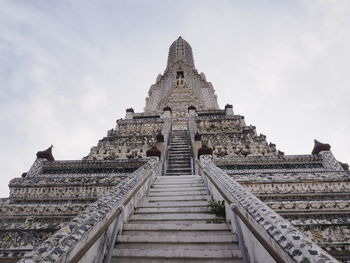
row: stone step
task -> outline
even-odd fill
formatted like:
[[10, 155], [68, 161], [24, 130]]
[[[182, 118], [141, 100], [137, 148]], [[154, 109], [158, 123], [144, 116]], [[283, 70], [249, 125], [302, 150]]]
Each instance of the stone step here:
[[[202, 178], [201, 176], [197, 175], [192, 175], [188, 176], [184, 176], [181, 178], [176, 178], [179, 179], [184, 179], [188, 178], [192, 179], [197, 178]], [[173, 177], [165, 176], [160, 176], [156, 178], [161, 178], [163, 180], [168, 178], [169, 179], [174, 179]]]
[[182, 178], [181, 177], [183, 176], [174, 177], [172, 176], [170, 177], [174, 178], [171, 182], [170, 178], [169, 180], [160, 181], [156, 181], [155, 184], [179, 184], [179, 187], [186, 186], [188, 185], [186, 184], [203, 184], [205, 183], [201, 180], [196, 180], [198, 179], [192, 180], [179, 180], [178, 182], [176, 181], [178, 177]]
[[208, 201], [191, 201], [193, 200], [180, 202], [173, 201], [169, 201], [153, 202], [148, 202], [145, 200], [139, 204], [138, 207], [165, 207], [169, 208], [170, 207], [198, 207], [202, 206], [207, 207], [208, 205]]
[[168, 161], [167, 165], [169, 166], [172, 165], [184, 164], [191, 165], [191, 163], [190, 159], [179, 158], [177, 157], [175, 158], [169, 158]]
[[191, 149], [190, 145], [186, 144], [171, 144], [169, 148], [167, 149], [172, 149], [181, 150], [181, 149], [185, 150], [189, 150]]
[[181, 191], [185, 194], [190, 191], [206, 191], [206, 188], [204, 186], [200, 186], [198, 187], [179, 187], [161, 188], [150, 188], [150, 193], [163, 192], [172, 192]]
[[201, 230], [205, 231], [214, 230], [216, 231], [221, 230], [229, 230], [228, 224], [224, 223], [215, 224], [195, 223], [185, 224], [181, 223], [173, 224], [175, 223], [169, 224], [162, 224], [158, 225], [152, 224], [139, 224], [135, 223], [133, 224], [125, 224], [123, 227], [124, 230], [159, 230], [157, 231], [163, 230], [167, 230], [180, 231], [184, 230], [191, 231], [197, 231]]
[[175, 162], [169, 161], [168, 162], [168, 167], [167, 165], [168, 169], [170, 167], [180, 167], [187, 166], [191, 166], [191, 162], [188, 160], [189, 161], [184, 161], [173, 163]]
[[169, 152], [168, 161], [169, 163], [172, 160], [183, 160], [190, 161], [190, 154], [188, 153], [184, 154], [170, 153]]
[[176, 258], [184, 258], [184, 257], [189, 259], [194, 258], [208, 258], [212, 259], [221, 258], [233, 258], [231, 257], [240, 258], [241, 254], [239, 250], [230, 249], [212, 249], [214, 250], [206, 249], [193, 249], [187, 250], [175, 248], [171, 249], [164, 250], [160, 249], [126, 249], [117, 247], [113, 252], [112, 256], [119, 257], [135, 257], [146, 258], [144, 257], [153, 258], [167, 258], [171, 259]]
[[144, 198], [148, 201], [151, 202], [155, 202], [174, 201], [209, 201], [209, 197], [206, 195], [190, 195], [186, 196], [179, 196], [155, 197], [150, 197]]
[[[122, 235], [127, 236], [145, 236], [152, 237], [150, 236], [161, 237], [167, 237], [167, 236], [171, 237], [175, 239], [179, 237], [190, 237], [192, 238], [197, 236], [206, 237], [218, 237], [218, 238], [223, 236], [228, 237], [230, 237], [232, 242], [237, 239], [231, 239], [234, 237], [229, 230], [225, 229], [226, 230], [142, 230], [138, 229], [136, 230], [124, 230], [122, 234]], [[173, 240], [174, 243], [177, 240]], [[150, 225], [148, 224], [143, 224], [146, 225]]]
[[174, 156], [170, 158], [168, 158], [168, 165], [177, 164], [187, 164], [191, 165], [191, 160], [188, 158], [183, 158], [179, 156]]
[[169, 167], [176, 168], [182, 168], [182, 166], [187, 165], [187, 166], [191, 166], [191, 163], [189, 162], [181, 162], [183, 163], [179, 164], [180, 163], [174, 164], [170, 162], [168, 162], [168, 164], [167, 168], [169, 169]]
[[172, 188], [181, 188], [186, 189], [192, 187], [205, 187], [204, 183], [200, 182], [202, 183], [194, 183], [176, 184], [177, 183], [171, 184], [157, 184], [159, 183], [152, 185], [152, 189], [156, 189], [163, 188], [161, 189]]
[[174, 177], [165, 178], [165, 176], [157, 177], [157, 181], [165, 181], [165, 182], [170, 180], [171, 181], [176, 181], [174, 180], [181, 181], [202, 181], [203, 183], [203, 179], [200, 177], [192, 175], [188, 176], [190, 177], [182, 177], [172, 178]]
[[241, 263], [243, 259], [239, 258], [236, 259], [230, 258], [221, 259], [217, 258], [213, 259], [199, 258], [195, 259], [179, 258], [148, 258], [140, 257], [142, 258], [128, 257], [112, 257], [111, 263]]
[[[187, 170], [192, 168], [185, 168], [177, 166], [174, 167], [173, 165], [171, 169], [176, 170]], [[169, 165], [168, 168], [167, 166], [168, 170], [170, 170]]]
[[191, 173], [192, 172], [182, 173], [174, 173], [166, 172], [166, 175], [169, 176], [177, 176], [190, 175]]
[[201, 213], [171, 213], [153, 214], [142, 213], [138, 214], [132, 214], [130, 217], [130, 221], [133, 220], [133, 221], [140, 220], [165, 220], [163, 221], [170, 220], [214, 220], [218, 219], [219, 220], [223, 220], [224, 218], [216, 216], [215, 214]]
[[169, 156], [168, 161], [168, 165], [174, 164], [173, 163], [173, 161], [181, 161], [182, 163], [191, 164], [191, 159], [189, 158], [184, 158], [183, 156], [177, 155], [173, 155], [172, 157], [171, 155], [171, 159]]
[[205, 182], [197, 180], [199, 181], [192, 180], [194, 181], [185, 182], [187, 181], [182, 181], [178, 182], [174, 181], [163, 182], [163, 181], [156, 182], [151, 186], [154, 187], [160, 186], [177, 187], [181, 187], [186, 186], [190, 187], [197, 186], [204, 186], [204, 183]]
[[208, 212], [208, 208], [206, 207], [161, 207], [159, 208], [140, 208], [136, 209], [135, 214], [142, 213], [204, 213]]
[[188, 171], [180, 170], [176, 171], [170, 170], [165, 173], [168, 175], [172, 175], [177, 176], [181, 175], [179, 176], [186, 174], [191, 174], [191, 172], [189, 169]]
[[188, 174], [186, 173], [191, 173], [191, 168], [180, 168], [182, 169], [178, 168], [180, 169], [167, 169], [166, 173], [171, 173], [169, 174], [176, 173], [183, 173]]
[[169, 167], [180, 168], [183, 166], [187, 165], [187, 166], [191, 167], [192, 164], [191, 163], [189, 160], [184, 160], [181, 162], [173, 163], [172, 160], [169, 160], [168, 162], [167, 169], [169, 169]]
[[174, 156], [170, 158], [168, 158], [168, 166], [171, 165], [176, 164], [174, 165], [179, 164], [186, 164], [191, 165], [191, 159], [187, 158], [183, 158], [179, 156]]
[[205, 234], [201, 232], [197, 233], [193, 233], [193, 231], [189, 231], [189, 233], [185, 233], [188, 231], [173, 231], [173, 233], [166, 233], [166, 231], [147, 231], [147, 234], [139, 233], [132, 231], [123, 231], [119, 237], [117, 242], [135, 242], [152, 243], [156, 242], [173, 243], [218, 243], [237, 242], [237, 239], [228, 231], [222, 231], [226, 234], [216, 235], [210, 231]]
[[[177, 164], [178, 165], [174, 165], [170, 163], [169, 164], [167, 168], [167, 172], [169, 170], [187, 170], [191, 169], [191, 164], [189, 163], [183, 163], [181, 166]], [[188, 167], [185, 167], [186, 166]]]
[[191, 168], [177, 167], [173, 167], [170, 169], [168, 165], [167, 169], [168, 168], [167, 170], [175, 170], [173, 171], [180, 170], [186, 170], [186, 171], [191, 169]]
[[238, 249], [238, 243], [229, 243], [231, 242], [225, 243], [181, 243], [177, 244], [169, 243], [147, 243], [143, 244], [141, 243], [131, 242], [129, 243], [119, 243], [117, 244], [117, 248], [123, 248], [136, 249], [141, 247], [141, 245], [143, 249], [162, 249], [164, 250], [176, 248], [189, 250], [187, 249]]
[[170, 182], [158, 182], [153, 184], [151, 188], [155, 188], [158, 186], [166, 186], [174, 188], [175, 187], [181, 188], [196, 187], [201, 186], [205, 186], [203, 182], [201, 181], [190, 181], [188, 182], [182, 181], [178, 183], [173, 181], [168, 181]]
[[191, 164], [189, 163], [185, 163], [181, 164], [172, 164], [168, 165], [167, 170], [178, 169], [191, 169]]
[[207, 195], [207, 192], [205, 191], [192, 191], [184, 192], [181, 191], [177, 192], [151, 192], [149, 193], [149, 197], [160, 196], [186, 196], [190, 195], [192, 196], [203, 195]]
[[[192, 164], [190, 160], [191, 159], [189, 159], [178, 157], [174, 158], [169, 158], [168, 161], [168, 167], [174, 165], [183, 164], [190, 165]], [[176, 162], [176, 163], [172, 161], [178, 161], [180, 162]]]
[[183, 184], [188, 183], [203, 183], [203, 180], [200, 178], [195, 177], [193, 178], [181, 178], [183, 177], [176, 178], [170, 177], [172, 178], [162, 179], [156, 179], [155, 183], [163, 183], [161, 184], [170, 183], [172, 184], [175, 183]]
[[175, 220], [132, 220], [127, 223], [132, 224], [176, 224], [181, 223], [186, 224], [190, 224], [194, 223], [203, 224], [207, 223], [210, 224], [225, 223], [225, 220], [223, 219], [203, 219], [193, 220], [195, 219], [189, 220], [191, 219], [185, 220], [179, 220], [173, 219]]

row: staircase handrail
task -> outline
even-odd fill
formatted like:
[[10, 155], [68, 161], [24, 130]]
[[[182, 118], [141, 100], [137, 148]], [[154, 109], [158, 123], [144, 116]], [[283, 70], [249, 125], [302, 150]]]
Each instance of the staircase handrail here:
[[[109, 192], [87, 207], [85, 210], [43, 242], [32, 251], [19, 261], [19, 263], [50, 262], [64, 262], [75, 263], [85, 259], [83, 258], [90, 250], [92, 255], [100, 258], [96, 262], [102, 262], [105, 249], [108, 245], [114, 247], [114, 244], [109, 244], [110, 240], [108, 238], [113, 230], [113, 223], [122, 215], [124, 220], [120, 220], [125, 222], [134, 208], [135, 204], [145, 195], [156, 176], [160, 176], [162, 165], [157, 157], [148, 157], [147, 163], [128, 176], [123, 182], [112, 188]], [[102, 248], [104, 251], [95, 251]]]
[[171, 139], [172, 123], [171, 118], [166, 118], [162, 129], [162, 133], [164, 137], [164, 151], [162, 161], [162, 175], [164, 175], [167, 169], [168, 151], [170, 144]]
[[191, 154], [191, 164], [192, 174], [196, 174], [196, 168], [195, 161], [196, 157], [195, 148], [195, 135], [197, 131], [197, 127], [196, 123], [195, 116], [191, 115], [193, 116], [188, 116], [188, 133], [190, 138]]
[[[315, 262], [332, 263], [339, 262], [317, 245], [298, 230], [287, 220], [280, 216], [259, 199], [242, 186], [213, 163], [211, 155], [202, 155], [198, 161], [199, 173], [203, 178], [207, 186], [210, 193], [216, 198], [221, 198], [225, 200], [226, 210], [232, 209], [238, 216], [240, 223], [246, 229], [244, 237], [246, 245], [248, 239], [255, 238], [255, 242], [249, 243], [255, 247], [247, 247], [248, 253], [251, 259], [255, 257], [255, 262], [269, 262], [274, 261], [279, 262]], [[270, 260], [266, 260], [266, 257], [254, 255], [254, 250], [258, 250], [256, 244], [260, 244], [265, 251], [264, 253], [269, 256]]]

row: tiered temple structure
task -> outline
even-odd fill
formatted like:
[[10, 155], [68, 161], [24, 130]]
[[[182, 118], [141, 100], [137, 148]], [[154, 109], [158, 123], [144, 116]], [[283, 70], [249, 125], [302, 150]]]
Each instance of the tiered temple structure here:
[[144, 112], [136, 114], [132, 108], [127, 109], [125, 118], [117, 121], [115, 128], [107, 132], [107, 136], [100, 140], [82, 160], [56, 161], [52, 154], [52, 147], [37, 153], [37, 158], [29, 171], [10, 181], [10, 196], [0, 200], [0, 262], [208, 262], [338, 262], [350, 262], [350, 175], [347, 165], [336, 160], [330, 150], [330, 146], [316, 141], [311, 155], [287, 155], [277, 150], [275, 144], [267, 142], [265, 135], [258, 134], [254, 126], [246, 125], [244, 117], [234, 113], [232, 105], [227, 104], [223, 110], [219, 108], [214, 89], [203, 73], [198, 73], [195, 67], [191, 45], [180, 37], [170, 46], [167, 66], [163, 74], [158, 75], [156, 82], [149, 90]]

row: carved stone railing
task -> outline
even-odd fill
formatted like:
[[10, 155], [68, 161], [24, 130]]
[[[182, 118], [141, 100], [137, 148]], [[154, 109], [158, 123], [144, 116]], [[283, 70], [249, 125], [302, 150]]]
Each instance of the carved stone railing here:
[[171, 133], [172, 125], [171, 118], [164, 118], [164, 124], [162, 129], [162, 133], [164, 137], [164, 147], [163, 145], [164, 150], [162, 158], [162, 174], [164, 174], [167, 168], [168, 153], [168, 149], [170, 144]]
[[99, 262], [106, 261], [106, 255], [110, 253], [114, 245], [116, 234], [122, 232], [123, 222], [127, 221], [134, 208], [146, 194], [155, 177], [160, 175], [161, 171], [161, 163], [157, 157], [149, 157], [147, 163], [134, 172], [129, 175], [127, 179], [116, 186], [104, 196], [100, 198], [95, 202], [87, 207], [86, 209], [67, 224], [43, 242], [31, 252], [18, 262], [22, 263], [49, 262]]
[[226, 212], [226, 219], [231, 222], [232, 227], [237, 233], [243, 255], [245, 255], [244, 251], [248, 251], [245, 257], [246, 261], [261, 263], [274, 262], [310, 262], [325, 263], [338, 262], [333, 257], [319, 247], [294, 227], [291, 223], [280, 216], [229, 176], [212, 162], [212, 157], [208, 155], [202, 156], [199, 164], [200, 170], [200, 174], [203, 178], [206, 184], [211, 196], [215, 200], [225, 200]]
[[301, 171], [290, 171], [278, 172], [274, 171], [272, 172], [268, 171], [253, 173], [245, 173], [237, 172], [231, 173], [225, 170], [226, 173], [235, 180], [241, 183], [252, 183], [267, 182], [271, 183], [282, 182], [290, 183], [295, 182], [310, 181], [310, 180], [319, 182], [330, 181], [350, 181], [350, 171], [307, 171], [309, 172]]
[[234, 164], [239, 163], [251, 164], [264, 163], [286, 163], [284, 162], [293, 163], [300, 163], [307, 162], [305, 163], [314, 162], [319, 162], [321, 163], [323, 159], [320, 155], [316, 155], [307, 154], [303, 155], [293, 155], [275, 156], [271, 156], [267, 155], [263, 156], [236, 156], [216, 158], [213, 160], [216, 165]]
[[295, 155], [273, 156], [248, 156], [244, 157], [240, 156], [235, 156], [216, 158], [213, 160], [216, 165], [225, 170], [229, 174], [233, 173], [237, 174], [254, 173], [279, 172], [305, 172], [316, 171], [320, 172], [325, 171], [344, 171], [339, 163], [330, 151], [324, 151], [317, 155], [307, 154], [309, 155]]
[[191, 158], [191, 163], [192, 173], [194, 174], [197, 172], [195, 160], [196, 159], [195, 144], [195, 135], [197, 131], [196, 117], [192, 115], [191, 114], [188, 118], [188, 128], [190, 140], [191, 147], [192, 151]]
[[[132, 159], [104, 160], [76, 160], [72, 161], [68, 160], [52, 161], [48, 161], [42, 158], [37, 158], [26, 175], [26, 177], [52, 177], [52, 173], [57, 172], [61, 178], [67, 176], [71, 177], [76, 176], [78, 177], [82, 174], [96, 174], [100, 174], [104, 176], [109, 173], [128, 172], [136, 170], [148, 161], [145, 159]], [[121, 171], [114, 171], [119, 170]]]

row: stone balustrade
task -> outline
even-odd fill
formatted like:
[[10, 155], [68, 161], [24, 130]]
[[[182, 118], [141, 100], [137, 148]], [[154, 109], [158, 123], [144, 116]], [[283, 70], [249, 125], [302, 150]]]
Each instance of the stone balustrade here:
[[[237, 229], [237, 222], [242, 230], [241, 243], [246, 245], [249, 257], [252, 262], [306, 262], [325, 263], [338, 262], [335, 259], [300, 232], [288, 221], [280, 216], [260, 200], [229, 176], [212, 162], [212, 157], [208, 155], [203, 155], [200, 161], [200, 172], [203, 177], [214, 200], [226, 200], [226, 211], [227, 219], [231, 221], [232, 227]], [[238, 215], [238, 221], [233, 225], [234, 218], [234, 214]], [[233, 210], [232, 205], [235, 207]]]
[[100, 257], [107, 253], [105, 249], [109, 247], [114, 225], [118, 221], [119, 215], [124, 218], [121, 222], [125, 221], [136, 205], [146, 193], [150, 184], [155, 177], [160, 175], [161, 169], [161, 164], [157, 157], [149, 157], [147, 163], [134, 172], [130, 174], [128, 178], [113, 188], [105, 195], [89, 206], [81, 213], [50, 237], [44, 241], [31, 252], [18, 262], [23, 263], [46, 262], [78, 262], [80, 259], [83, 262], [92, 262], [95, 257]]

